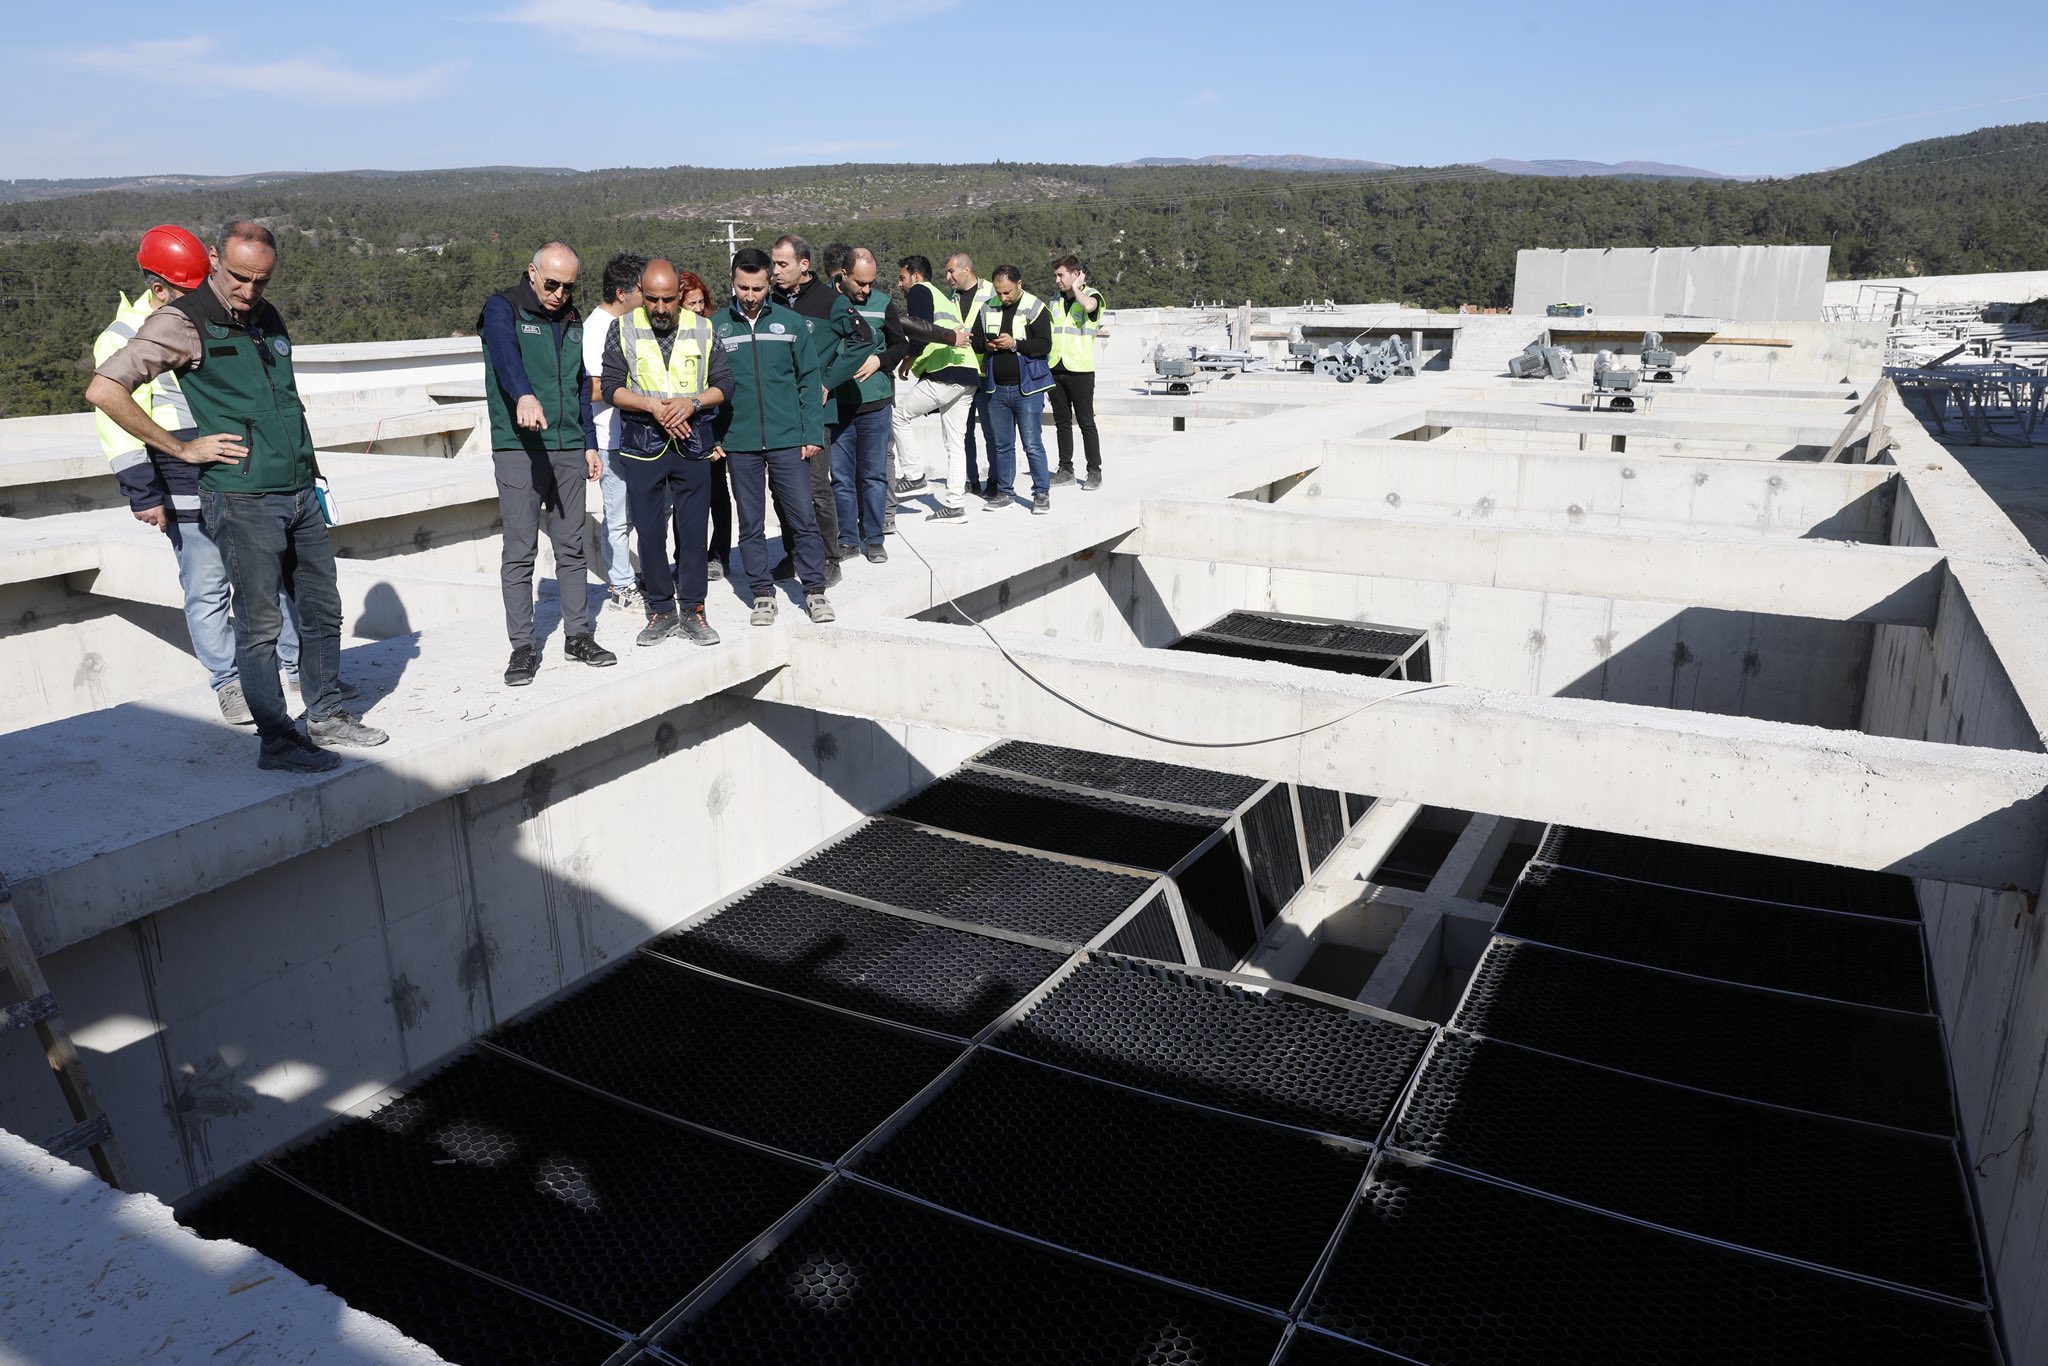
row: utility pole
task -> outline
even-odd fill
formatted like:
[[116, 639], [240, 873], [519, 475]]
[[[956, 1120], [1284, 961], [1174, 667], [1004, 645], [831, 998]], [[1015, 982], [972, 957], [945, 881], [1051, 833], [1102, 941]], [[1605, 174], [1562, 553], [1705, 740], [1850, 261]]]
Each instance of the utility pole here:
[[715, 237], [709, 241], [715, 245], [723, 243], [728, 246], [729, 260], [734, 257], [740, 244], [751, 242], [752, 237], [737, 236], [737, 229], [745, 220], [722, 219], [718, 221], [724, 225], [726, 234], [722, 237]]

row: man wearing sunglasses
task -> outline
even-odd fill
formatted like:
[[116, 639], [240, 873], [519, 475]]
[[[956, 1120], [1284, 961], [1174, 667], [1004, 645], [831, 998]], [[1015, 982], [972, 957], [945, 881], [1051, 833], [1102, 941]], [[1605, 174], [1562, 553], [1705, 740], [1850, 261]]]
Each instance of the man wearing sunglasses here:
[[523, 280], [486, 301], [477, 324], [486, 348], [486, 388], [503, 531], [501, 583], [511, 655], [504, 677], [508, 686], [530, 685], [538, 669], [539, 651], [534, 632], [533, 572], [540, 530], [545, 526], [553, 549], [566, 656], [597, 668], [616, 664], [616, 655], [596, 643], [588, 610], [585, 544], [587, 485], [601, 478], [602, 467], [583, 352], [583, 323], [573, 299], [581, 262], [563, 242], [549, 242], [536, 251]]

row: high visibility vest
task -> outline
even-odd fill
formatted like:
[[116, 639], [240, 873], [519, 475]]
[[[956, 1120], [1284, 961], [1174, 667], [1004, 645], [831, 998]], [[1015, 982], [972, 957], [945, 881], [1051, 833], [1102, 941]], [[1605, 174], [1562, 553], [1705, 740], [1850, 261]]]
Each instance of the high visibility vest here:
[[[1017, 358], [1019, 365], [1020, 391], [1026, 395], [1044, 392], [1052, 386], [1048, 360], [1041, 360], [1018, 353]], [[1026, 330], [1046, 309], [1044, 303], [1028, 292], [1020, 291], [1012, 325], [1012, 336], [1021, 339]], [[993, 297], [979, 309], [980, 328], [988, 339], [1001, 335], [1003, 306], [1000, 299]], [[985, 388], [993, 383], [992, 378], [985, 381]]]
[[[630, 388], [637, 394], [654, 398], [696, 396], [709, 387], [709, 359], [715, 336], [710, 321], [692, 312], [680, 309], [669, 353], [664, 359], [658, 335], [644, 306], [618, 318], [621, 354], [628, 366]], [[621, 457], [646, 460], [659, 458], [668, 448], [665, 440], [661, 450], [643, 454], [622, 439]], [[639, 414], [622, 414], [622, 420], [639, 420]]]
[[[133, 391], [134, 399], [158, 425], [182, 440], [197, 435], [191, 409], [175, 373], [168, 371]], [[96, 368], [125, 346], [154, 309], [146, 289], [131, 301], [123, 293], [116, 317], [97, 337], [92, 350]], [[101, 412], [96, 415], [96, 427], [104, 455], [115, 473], [149, 462], [148, 450]], [[196, 498], [178, 500], [180, 504], [189, 501], [196, 507]]]
[[[994, 296], [992, 286], [986, 281], [979, 282], [971, 299], [972, 306], [964, 317], [955, 295], [928, 281], [919, 281], [911, 287], [913, 292], [921, 287], [931, 294], [934, 322], [941, 326], [965, 331], [972, 317]], [[912, 363], [913, 375], [923, 376], [945, 368], [964, 367], [980, 373], [982, 367], [979, 355], [968, 348], [934, 343], [926, 347]]]
[[[1071, 301], [1057, 297], [1052, 304], [1052, 349], [1048, 364], [1074, 372], [1092, 372], [1095, 368], [1095, 351], [1102, 313], [1099, 292], [1084, 286], [1085, 298]], [[1092, 319], [1088, 314], [1086, 305], [1091, 298], [1098, 306]]]

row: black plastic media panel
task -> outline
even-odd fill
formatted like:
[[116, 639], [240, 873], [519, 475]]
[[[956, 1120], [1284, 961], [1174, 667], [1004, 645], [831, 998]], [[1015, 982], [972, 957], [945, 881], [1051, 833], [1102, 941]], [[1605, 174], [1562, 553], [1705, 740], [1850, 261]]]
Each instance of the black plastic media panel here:
[[1183, 953], [1166, 895], [1162, 892], [1154, 894], [1124, 927], [1106, 941], [1103, 947], [1108, 952], [1169, 962], [1183, 962]]
[[1535, 855], [1538, 862], [1687, 889], [1786, 904], [1912, 921], [1920, 919], [1911, 881], [1899, 875], [1830, 866], [1764, 855], [1684, 845], [1660, 840], [1554, 826]]
[[1234, 611], [1173, 643], [1169, 649], [1271, 661], [1356, 675], [1430, 682], [1428, 633], [1407, 628], [1266, 612]]

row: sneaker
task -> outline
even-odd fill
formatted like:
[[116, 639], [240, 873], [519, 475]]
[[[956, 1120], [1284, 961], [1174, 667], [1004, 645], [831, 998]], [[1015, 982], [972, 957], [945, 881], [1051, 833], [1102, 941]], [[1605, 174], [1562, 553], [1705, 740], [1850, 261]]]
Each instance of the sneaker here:
[[907, 500], [927, 490], [928, 484], [927, 478], [921, 475], [915, 479], [899, 478], [893, 483], [893, 495], [898, 500]]
[[777, 600], [772, 596], [755, 597], [750, 620], [753, 626], [768, 626], [774, 623], [778, 609]]
[[1074, 470], [1068, 466], [1060, 466], [1051, 476], [1049, 481], [1050, 485], [1069, 485], [1075, 482]]
[[964, 521], [966, 516], [965, 508], [960, 506], [942, 506], [925, 516], [924, 521], [929, 522], [938, 522], [943, 523]]
[[507, 686], [525, 686], [533, 682], [539, 664], [539, 650], [533, 646], [524, 646], [513, 649], [504, 677]]
[[832, 606], [822, 593], [812, 593], [807, 596], [806, 609], [810, 620], [816, 624], [830, 623], [836, 619], [836, 613]]
[[771, 571], [771, 578], [778, 581], [793, 580], [797, 577], [792, 555], [785, 554], [776, 564]]
[[217, 700], [223, 720], [232, 725], [250, 725], [254, 723], [253, 714], [247, 703], [241, 684], [237, 681], [231, 681], [216, 689]]
[[567, 657], [594, 667], [608, 667], [617, 663], [617, 656], [597, 643], [592, 633], [568, 636], [565, 642], [564, 652]]
[[984, 498], [984, 510], [992, 512], [1008, 508], [1013, 501], [1013, 495], [992, 491]]
[[827, 559], [824, 568], [824, 583], [827, 588], [838, 586], [842, 582], [843, 572], [838, 559]]
[[1080, 486], [1083, 490], [1092, 491], [1098, 490], [1102, 483], [1102, 477], [1098, 471], [1090, 471], [1082, 480]]
[[344, 711], [338, 711], [324, 718], [307, 718], [306, 729], [309, 739], [327, 746], [373, 747], [385, 743], [389, 737], [383, 730], [365, 725], [356, 716]]
[[1045, 515], [1049, 514], [1051, 504], [1049, 492], [1042, 492], [1033, 494], [1031, 509], [1032, 515]]
[[707, 582], [719, 582], [725, 580], [727, 572], [726, 566], [722, 558], [716, 557], [707, 558], [706, 567]]
[[868, 562], [877, 564], [884, 563], [888, 560], [888, 554], [883, 545], [878, 543], [863, 548], [862, 554]]
[[837, 550], [837, 559], [842, 560], [850, 558], [862, 551], [860, 545], [852, 543], [841, 543]]
[[683, 637], [698, 646], [710, 646], [718, 644], [721, 638], [718, 632], [707, 623], [702, 605], [682, 612], [679, 632]]
[[609, 595], [611, 603], [622, 610], [638, 609], [644, 602], [642, 594], [635, 587], [615, 588], [610, 589]]
[[654, 646], [669, 636], [677, 633], [679, 628], [678, 616], [673, 611], [649, 614], [646, 627], [636, 636], [636, 646]]
[[260, 769], [307, 773], [327, 772], [339, 767], [342, 761], [339, 755], [319, 748], [293, 730], [286, 735], [262, 740], [257, 765]]

